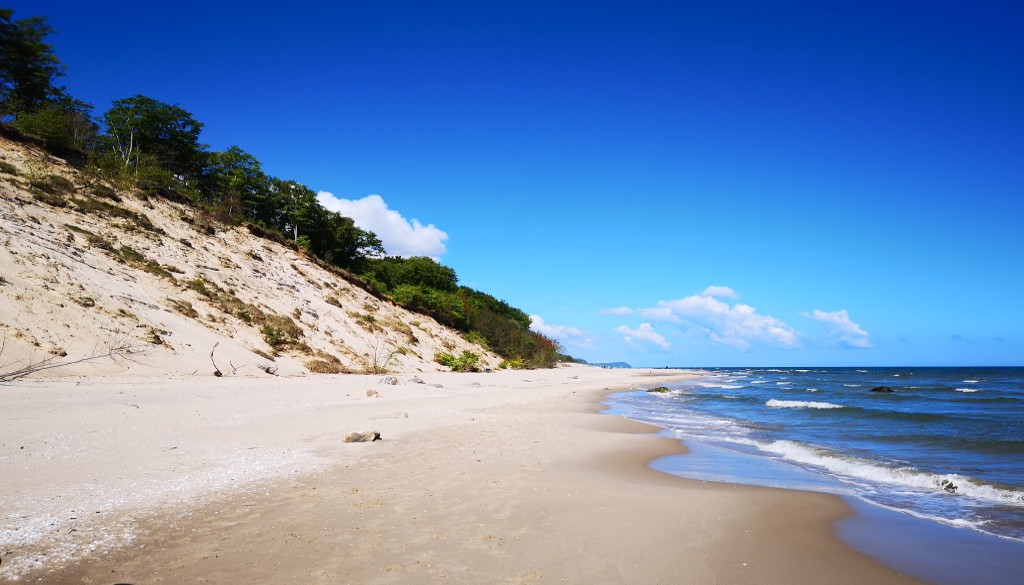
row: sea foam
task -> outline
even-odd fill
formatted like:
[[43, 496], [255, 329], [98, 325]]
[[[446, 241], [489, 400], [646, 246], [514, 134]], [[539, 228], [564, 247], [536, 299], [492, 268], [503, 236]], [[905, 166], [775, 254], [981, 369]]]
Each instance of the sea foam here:
[[845, 408], [841, 405], [827, 402], [811, 401], [795, 401], [771, 399], [764, 404], [771, 408], [799, 408], [822, 409], [834, 409]]
[[974, 479], [956, 474], [937, 474], [910, 467], [889, 467], [855, 457], [841, 456], [792, 441], [779, 440], [770, 443], [758, 445], [762, 450], [773, 453], [793, 462], [820, 467], [838, 475], [860, 480], [865, 480], [878, 484], [886, 484], [919, 489], [934, 492], [944, 492], [947, 485], [956, 486], [955, 494], [1004, 505], [1024, 506], [1024, 491], [1006, 489], [989, 484], [981, 483]]

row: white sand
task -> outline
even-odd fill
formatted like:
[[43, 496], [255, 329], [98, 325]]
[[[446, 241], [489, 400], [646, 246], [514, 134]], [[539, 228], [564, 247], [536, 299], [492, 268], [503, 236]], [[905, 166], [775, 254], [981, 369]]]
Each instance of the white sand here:
[[[390, 443], [417, 431], [470, 422], [480, 416], [475, 409], [551, 396], [573, 385], [639, 383], [634, 371], [609, 376], [607, 371], [582, 366], [545, 371], [517, 371], [488, 374], [422, 374], [423, 384], [411, 382], [412, 376], [402, 376], [398, 385], [381, 384], [381, 377], [348, 375], [299, 378], [175, 378], [171, 379], [83, 378], [74, 380], [26, 381], [0, 388], [0, 411], [5, 412], [0, 432], [0, 552], [6, 551], [5, 574], [16, 575], [33, 568], [51, 568], [80, 555], [109, 550], [132, 540], [134, 520], [159, 510], [184, 506], [215, 494], [256, 489], [265, 482], [332, 466], [360, 457], [377, 446], [342, 443], [345, 433], [376, 429]], [[367, 397], [372, 388], [379, 396]]]

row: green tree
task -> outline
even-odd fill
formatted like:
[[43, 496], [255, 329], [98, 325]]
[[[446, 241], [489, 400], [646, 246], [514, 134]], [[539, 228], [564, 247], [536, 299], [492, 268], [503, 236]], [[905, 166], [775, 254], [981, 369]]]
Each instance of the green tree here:
[[13, 124], [22, 132], [83, 150], [88, 150], [94, 147], [98, 134], [99, 126], [91, 117], [93, 106], [72, 97], [62, 88], [56, 90], [50, 101], [37, 109], [18, 113]]
[[190, 113], [178, 106], [165, 103], [140, 94], [135, 96], [114, 101], [104, 116], [108, 146], [125, 171], [137, 171], [142, 155], [148, 155], [162, 169], [170, 172], [186, 180], [200, 176], [206, 161], [205, 146], [197, 142], [203, 125], [194, 119]]
[[381, 284], [388, 290], [393, 290], [402, 285], [413, 285], [444, 292], [454, 292], [458, 290], [458, 277], [454, 270], [428, 257], [417, 257], [405, 258], [392, 256], [378, 259], [370, 263], [366, 270], [365, 274]]
[[246, 220], [271, 228], [278, 227], [281, 201], [271, 189], [271, 179], [261, 170], [261, 164], [255, 157], [236, 146], [232, 146], [226, 150], [211, 153], [205, 170], [203, 191], [207, 201], [221, 212], [222, 216], [231, 221]]
[[0, 118], [8, 121], [17, 113], [36, 109], [44, 105], [52, 96], [54, 80], [63, 74], [63, 67], [52, 51], [52, 47], [44, 39], [54, 31], [41, 16], [14, 21], [12, 9], [0, 9]]
[[288, 181], [274, 178], [272, 181], [274, 189], [280, 194], [284, 211], [279, 229], [290, 236], [295, 242], [300, 243], [300, 235], [305, 238], [305, 242], [309, 242], [309, 234], [314, 226], [322, 208], [316, 200], [316, 193], [306, 186], [294, 181]]

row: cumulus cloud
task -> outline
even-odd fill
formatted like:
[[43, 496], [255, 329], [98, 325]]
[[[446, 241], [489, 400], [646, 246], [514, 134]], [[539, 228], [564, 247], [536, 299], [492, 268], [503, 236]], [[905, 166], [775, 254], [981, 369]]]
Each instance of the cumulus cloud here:
[[573, 345], [579, 347], [592, 347], [594, 342], [594, 338], [589, 332], [569, 326], [552, 324], [546, 323], [540, 315], [530, 315], [531, 322], [530, 329], [567, 345]]
[[799, 347], [799, 333], [786, 323], [774, 317], [758, 314], [754, 307], [740, 303], [731, 305], [717, 297], [729, 296], [735, 297], [737, 293], [728, 287], [713, 286], [698, 294], [671, 301], [659, 301], [655, 307], [640, 309], [639, 313], [647, 318], [678, 324], [694, 332], [707, 335], [712, 342], [743, 351], [751, 349], [756, 342], [788, 348]]
[[803, 315], [820, 322], [826, 327], [829, 337], [850, 348], [869, 348], [873, 347], [869, 338], [869, 334], [856, 323], [851, 320], [846, 310], [832, 311], [824, 311], [815, 308], [812, 313], [803, 313]]
[[636, 311], [629, 307], [623, 306], [619, 307], [600, 309], [598, 312], [601, 314], [623, 316], [632, 314]]
[[703, 296], [728, 299], [734, 299], [738, 298], [738, 294], [731, 288], [727, 286], [719, 286], [713, 285], [708, 287], [700, 294]]
[[436, 260], [447, 251], [444, 242], [448, 239], [448, 234], [431, 224], [425, 226], [417, 219], [408, 220], [398, 212], [389, 208], [385, 201], [378, 195], [369, 195], [361, 199], [350, 200], [336, 197], [330, 192], [320, 191], [317, 196], [318, 201], [326, 208], [352, 218], [359, 228], [374, 232], [381, 241], [388, 254], [407, 257], [416, 256], [428, 256]]
[[643, 341], [655, 344], [663, 349], [670, 349], [671, 345], [663, 336], [656, 332], [649, 323], [644, 323], [634, 330], [630, 329], [626, 326], [618, 326], [615, 330], [623, 335], [623, 340], [632, 345], [635, 345], [637, 341]]

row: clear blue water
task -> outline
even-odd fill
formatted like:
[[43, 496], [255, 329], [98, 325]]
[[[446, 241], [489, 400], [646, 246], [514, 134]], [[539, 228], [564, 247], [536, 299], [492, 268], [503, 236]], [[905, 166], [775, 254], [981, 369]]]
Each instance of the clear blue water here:
[[[670, 394], [654, 394], [641, 391], [613, 395], [609, 403], [614, 412], [663, 427], [681, 439], [697, 440], [705, 445], [800, 468], [800, 474], [812, 474], [821, 481], [803, 482], [815, 489], [825, 489], [852, 496], [869, 503], [943, 523], [1024, 542], [1024, 368], [805, 368], [797, 369], [712, 369], [705, 380], [672, 386]], [[759, 484], [756, 471], [749, 477], [729, 479]], [[892, 393], [870, 392], [876, 386], [889, 386]], [[698, 469], [693, 476], [715, 479], [713, 472], [703, 474]]]

